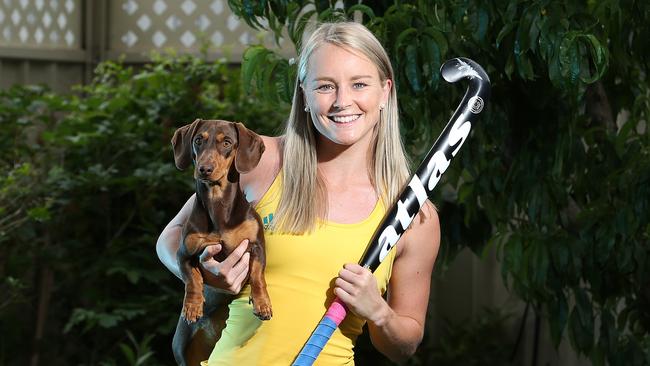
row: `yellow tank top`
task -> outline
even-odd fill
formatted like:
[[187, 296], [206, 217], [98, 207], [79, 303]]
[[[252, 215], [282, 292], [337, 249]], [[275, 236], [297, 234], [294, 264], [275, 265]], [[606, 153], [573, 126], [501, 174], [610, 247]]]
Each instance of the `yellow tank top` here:
[[[256, 206], [265, 226], [266, 254], [265, 276], [273, 310], [273, 318], [268, 321], [258, 320], [253, 314], [249, 299], [250, 289], [247, 285], [230, 305], [226, 325], [219, 340], [205, 365], [290, 365], [326, 311], [333, 298], [333, 283], [344, 263], [357, 263], [363, 254], [368, 242], [386, 211], [380, 200], [369, 216], [359, 223], [343, 224], [323, 221], [313, 233], [302, 235], [279, 235], [268, 230], [279, 201], [282, 181], [279, 173], [271, 186]], [[357, 336], [361, 333], [364, 321], [348, 312], [348, 316], [335, 332], [314, 365], [354, 365], [353, 349]], [[395, 254], [394, 249], [374, 273], [381, 293], [385, 293]]]

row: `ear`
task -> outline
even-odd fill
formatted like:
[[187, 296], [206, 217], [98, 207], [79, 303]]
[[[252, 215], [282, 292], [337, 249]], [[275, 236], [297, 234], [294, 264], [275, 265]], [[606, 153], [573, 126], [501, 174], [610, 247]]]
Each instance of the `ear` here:
[[235, 123], [238, 135], [238, 145], [237, 154], [235, 158], [235, 168], [240, 173], [246, 173], [252, 170], [259, 162], [265, 147], [261, 137], [248, 129], [241, 123]]
[[390, 94], [392, 86], [392, 80], [390, 79], [386, 79], [383, 88], [382, 86], [383, 92], [383, 103], [386, 105], [388, 105], [388, 101], [390, 98]]
[[179, 170], [184, 170], [192, 164], [192, 139], [198, 126], [202, 120], [197, 118], [195, 121], [176, 130], [171, 141], [174, 153], [174, 158], [176, 166]]

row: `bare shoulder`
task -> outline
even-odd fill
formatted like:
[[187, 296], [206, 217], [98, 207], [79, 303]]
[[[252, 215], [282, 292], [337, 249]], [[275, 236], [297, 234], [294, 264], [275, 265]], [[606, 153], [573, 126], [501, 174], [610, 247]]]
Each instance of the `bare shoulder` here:
[[265, 149], [257, 166], [249, 172], [240, 176], [240, 184], [246, 195], [247, 199], [251, 202], [256, 203], [268, 189], [280, 170], [281, 162], [281, 145], [282, 137], [261, 136], [264, 143]]
[[440, 225], [438, 213], [433, 203], [427, 200], [413, 220], [411, 225], [404, 235], [401, 247], [398, 243], [398, 248], [397, 257], [407, 254], [423, 255], [427, 254], [435, 259], [440, 243]]

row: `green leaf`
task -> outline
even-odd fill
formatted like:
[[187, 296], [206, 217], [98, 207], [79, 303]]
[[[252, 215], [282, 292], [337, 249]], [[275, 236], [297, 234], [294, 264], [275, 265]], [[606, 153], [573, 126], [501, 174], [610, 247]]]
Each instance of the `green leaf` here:
[[519, 46], [519, 52], [524, 53], [529, 50], [531, 45], [530, 32], [531, 25], [533, 24], [533, 11], [530, 10], [535, 6], [531, 5], [527, 10], [525, 10], [519, 22], [516, 34], [516, 42]]
[[274, 60], [276, 61], [269, 60], [269, 64], [262, 69], [262, 74], [259, 79], [261, 82], [261, 88], [264, 98], [269, 101], [279, 101], [279, 96], [278, 91], [276, 88], [276, 83], [274, 82], [274, 78], [278, 65], [282, 63], [282, 60]]
[[291, 17], [289, 21], [287, 30], [290, 38], [296, 46], [296, 50], [300, 50], [302, 46], [302, 39], [306, 26], [311, 18], [316, 14], [316, 10], [310, 10], [305, 12], [301, 14], [297, 13], [302, 9], [298, 7], [295, 12], [297, 18]]
[[354, 15], [354, 12], [358, 11], [362, 13], [368, 17], [369, 21], [375, 20], [375, 16], [374, 12], [371, 7], [368, 6], [363, 4], [355, 4], [347, 9], [347, 13], [350, 18]]
[[432, 27], [428, 27], [423, 30], [423, 35], [431, 37], [436, 44], [439, 50], [440, 56], [444, 58], [447, 53], [449, 48], [447, 39], [442, 32]]
[[409, 81], [411, 88], [415, 93], [419, 93], [423, 90], [422, 86], [421, 77], [421, 72], [418, 63], [418, 53], [416, 45], [411, 44], [411, 45], [406, 46], [405, 54], [406, 58], [406, 62], [405, 69], [407, 78]]
[[560, 73], [564, 79], [568, 78], [571, 83], [575, 83], [578, 79], [580, 72], [579, 64], [580, 64], [578, 48], [576, 40], [578, 36], [578, 32], [573, 31], [567, 33], [560, 43], [559, 55], [560, 69]]
[[413, 37], [417, 34], [417, 30], [414, 28], [408, 28], [400, 33], [397, 38], [394, 47], [395, 53], [399, 55], [400, 51], [404, 46], [412, 43], [413, 41], [412, 37]]
[[515, 59], [514, 54], [510, 53], [508, 56], [504, 70], [504, 72], [509, 80], [511, 80], [514, 72], [515, 64]]
[[530, 47], [531, 51], [535, 52], [537, 47], [539, 35], [540, 33], [541, 27], [540, 23], [543, 23], [544, 20], [538, 15], [533, 20], [533, 21], [530, 26], [529, 33], [528, 37], [530, 41]]
[[600, 330], [600, 334], [599, 338], [598, 343], [601, 349], [608, 354], [616, 352], [617, 341], [619, 334], [616, 325], [615, 320], [612, 314], [609, 310], [602, 310], [600, 318], [601, 323]]
[[427, 35], [423, 35], [420, 39], [421, 43], [422, 56], [423, 60], [422, 66], [423, 76], [426, 80], [426, 85], [434, 90], [437, 88], [439, 80], [439, 71], [442, 62], [441, 57], [441, 53], [436, 42]]
[[282, 59], [283, 60], [278, 60], [276, 74], [274, 78], [274, 86], [280, 100], [286, 103], [290, 103], [293, 95], [294, 91], [292, 87], [294, 83], [289, 74], [291, 73], [290, 68], [292, 67], [286, 60]]
[[520, 77], [525, 80], [533, 80], [535, 75], [534, 74], [532, 63], [530, 59], [526, 53], [515, 53], [515, 60], [517, 65], [517, 69]]
[[241, 71], [243, 88], [249, 93], [251, 92], [252, 81], [256, 73], [259, 72], [260, 66], [265, 62], [270, 51], [262, 46], [251, 46], [244, 52]]
[[136, 357], [134, 351], [127, 345], [123, 343], [120, 343], [119, 346], [122, 353], [130, 365], [135, 365], [136, 363]]
[[549, 322], [551, 337], [557, 348], [562, 340], [562, 335], [566, 326], [568, 317], [568, 306], [564, 292], [556, 292], [551, 300], [549, 304]]
[[489, 17], [488, 10], [482, 6], [478, 8], [476, 14], [475, 12], [474, 27], [473, 38], [479, 42], [484, 42], [487, 31], [489, 21]]
[[[593, 83], [602, 77], [607, 69], [609, 60], [607, 48], [602, 46], [598, 39], [593, 34], [586, 34], [581, 37], [585, 45], [589, 50], [589, 56], [583, 55], [584, 59], [590, 56], [591, 62], [590, 61], [580, 79], [585, 83]], [[589, 65], [593, 65], [594, 72], [590, 73], [590, 69]]]
[[50, 211], [47, 206], [40, 206], [38, 207], [34, 207], [30, 209], [27, 211], [27, 215], [32, 219], [36, 221], [43, 222], [48, 221], [51, 219], [51, 215]]
[[347, 20], [345, 12], [341, 9], [337, 8], [328, 8], [323, 11], [319, 13], [317, 18], [319, 22], [332, 22], [345, 21]]
[[539, 241], [534, 243], [534, 260], [535, 266], [531, 267], [534, 272], [532, 276], [537, 287], [542, 288], [545, 286], [549, 264], [549, 259], [547, 247], [545, 246], [543, 242]]
[[576, 303], [571, 313], [569, 321], [570, 327], [570, 333], [574, 346], [577, 350], [587, 354], [593, 348], [594, 328], [594, 319], [591, 304], [584, 290], [577, 288], [574, 291]]
[[511, 33], [514, 28], [518, 23], [516, 22], [509, 22], [504, 25], [499, 32], [496, 39], [496, 48], [499, 49], [502, 41], [507, 35]]

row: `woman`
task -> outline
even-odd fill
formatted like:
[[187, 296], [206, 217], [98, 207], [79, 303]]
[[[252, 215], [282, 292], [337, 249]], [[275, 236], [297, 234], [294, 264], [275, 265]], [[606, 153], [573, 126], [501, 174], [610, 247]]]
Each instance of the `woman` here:
[[[353, 345], [366, 321], [372, 342], [378, 350], [394, 361], [404, 360], [414, 353], [423, 336], [431, 274], [439, 246], [440, 231], [437, 213], [429, 201], [425, 204], [396, 247], [373, 274], [356, 264], [385, 212], [393, 203], [409, 177], [408, 164], [400, 141], [394, 75], [387, 54], [376, 38], [362, 25], [355, 23], [327, 23], [319, 26], [304, 43], [298, 62], [298, 72], [291, 112], [283, 137], [263, 137], [266, 149], [258, 166], [239, 180], [243, 190], [268, 225], [265, 231], [267, 264], [265, 273], [274, 313], [270, 321], [262, 322], [255, 318], [248, 303], [249, 291], [246, 284], [249, 256], [244, 254], [245, 242], [220, 264], [212, 258], [220, 249], [219, 245], [208, 247], [201, 256], [202, 267], [215, 274], [212, 285], [237, 295], [231, 306], [227, 325], [209, 360], [208, 365], [234, 364], [287, 365], [291, 363], [335, 296], [339, 297], [352, 312], [336, 331], [316, 362], [325, 365], [349, 365], [354, 363]], [[181, 226], [189, 212], [195, 197], [191, 197], [162, 233], [157, 246], [159, 258], [174, 273], [178, 275], [175, 253], [178, 247]], [[381, 297], [385, 290], [387, 300]]]

